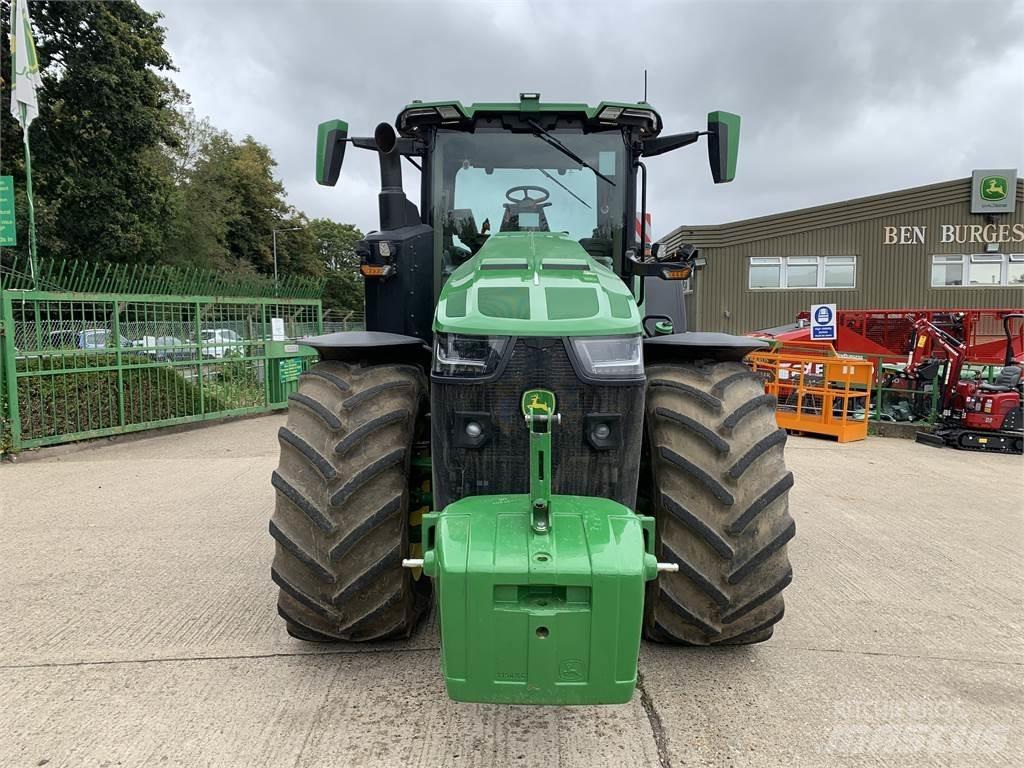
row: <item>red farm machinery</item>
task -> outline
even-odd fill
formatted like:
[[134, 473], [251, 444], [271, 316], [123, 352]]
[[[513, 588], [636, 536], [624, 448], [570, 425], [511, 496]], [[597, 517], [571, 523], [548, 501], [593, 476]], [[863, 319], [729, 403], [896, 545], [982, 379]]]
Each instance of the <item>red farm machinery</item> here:
[[[874, 406], [881, 421], [932, 421], [932, 430], [917, 433], [918, 442], [966, 449], [1022, 453], [1022, 362], [1024, 358], [1024, 311], [1017, 309], [889, 309], [881, 310], [838, 310], [836, 339], [831, 345], [842, 355], [868, 358], [875, 363], [877, 396]], [[770, 339], [782, 346], [805, 343], [810, 339], [810, 316], [805, 311], [791, 324], [752, 333], [756, 336]], [[979, 366], [988, 372], [987, 380], [978, 370]]]

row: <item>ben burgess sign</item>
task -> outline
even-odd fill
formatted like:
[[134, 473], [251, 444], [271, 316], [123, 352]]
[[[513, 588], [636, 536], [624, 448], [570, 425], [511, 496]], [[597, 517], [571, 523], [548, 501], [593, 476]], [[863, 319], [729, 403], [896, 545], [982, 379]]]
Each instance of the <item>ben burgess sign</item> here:
[[[977, 244], [994, 243], [1024, 243], [1024, 224], [972, 224], [968, 225], [952, 224], [939, 225], [939, 243]], [[902, 226], [882, 226], [883, 245], [925, 245], [928, 233], [928, 227], [924, 225], [906, 225]]]

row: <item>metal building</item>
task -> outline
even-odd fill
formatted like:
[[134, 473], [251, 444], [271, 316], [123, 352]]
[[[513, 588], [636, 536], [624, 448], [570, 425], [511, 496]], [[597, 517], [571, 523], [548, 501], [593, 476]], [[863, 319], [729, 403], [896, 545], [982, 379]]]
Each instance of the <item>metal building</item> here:
[[681, 226], [662, 239], [662, 253], [686, 242], [698, 246], [707, 263], [697, 274], [692, 292], [686, 296], [688, 329], [739, 333], [786, 324], [815, 303], [835, 303], [839, 309], [902, 308], [1024, 308], [1024, 180], [1017, 180], [1015, 170], [975, 171], [972, 177], [713, 226]]

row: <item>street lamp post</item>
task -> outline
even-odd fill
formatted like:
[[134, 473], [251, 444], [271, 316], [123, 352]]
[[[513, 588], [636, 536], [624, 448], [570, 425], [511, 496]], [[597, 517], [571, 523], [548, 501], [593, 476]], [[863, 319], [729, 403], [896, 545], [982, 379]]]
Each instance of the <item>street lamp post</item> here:
[[303, 227], [293, 227], [291, 228], [272, 229], [273, 249], [274, 281], [276, 286], [278, 280], [278, 269], [277, 246], [277, 232], [300, 231]]

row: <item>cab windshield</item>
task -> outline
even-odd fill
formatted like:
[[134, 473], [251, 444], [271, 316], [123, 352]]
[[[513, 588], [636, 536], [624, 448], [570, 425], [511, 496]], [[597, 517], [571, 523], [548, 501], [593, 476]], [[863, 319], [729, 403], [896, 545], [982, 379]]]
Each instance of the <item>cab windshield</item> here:
[[437, 133], [432, 162], [434, 170], [433, 219], [444, 276], [473, 255], [493, 233], [522, 231], [561, 232], [580, 242], [590, 254], [610, 267], [614, 253], [621, 252], [625, 210], [625, 144], [619, 131], [586, 134], [578, 130], [553, 130], [549, 136], [501, 131], [470, 133], [442, 130]]

